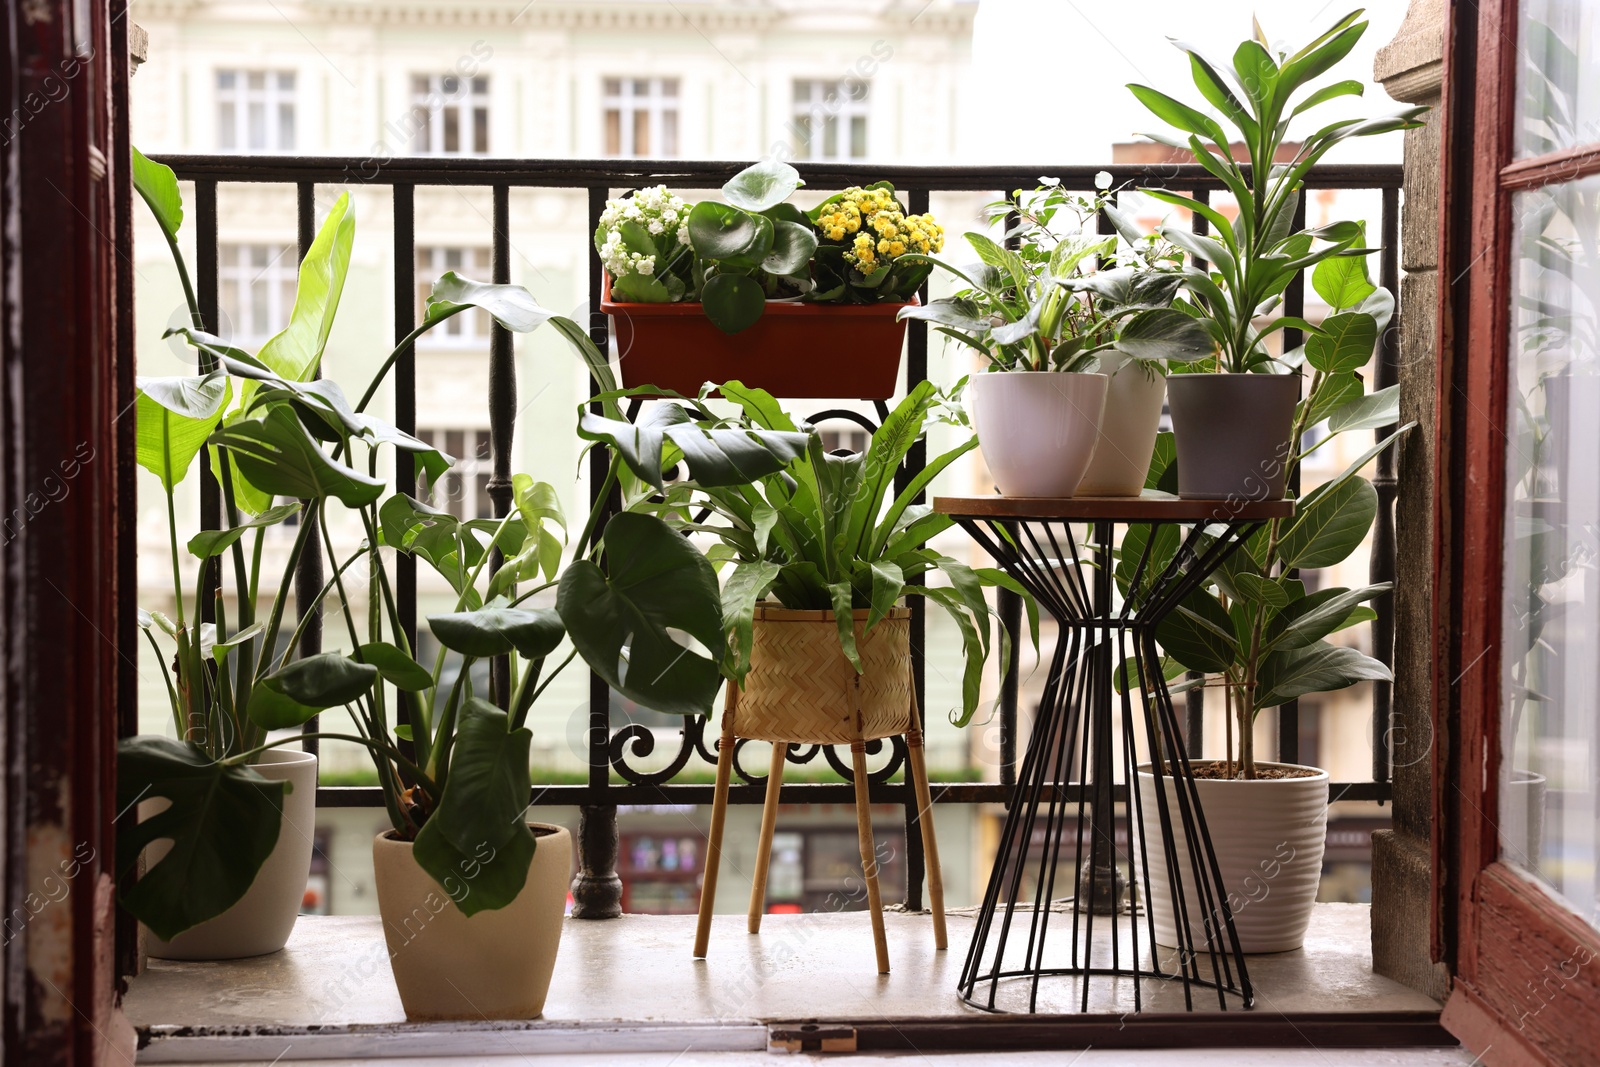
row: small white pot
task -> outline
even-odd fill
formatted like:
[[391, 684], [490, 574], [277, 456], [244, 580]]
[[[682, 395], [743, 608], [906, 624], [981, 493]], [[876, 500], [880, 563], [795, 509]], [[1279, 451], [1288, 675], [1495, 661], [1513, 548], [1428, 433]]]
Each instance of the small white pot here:
[[[282, 819], [277, 843], [243, 897], [227, 911], [176, 936], [169, 943], [146, 930], [146, 954], [152, 957], [183, 960], [223, 960], [262, 955], [283, 949], [294, 926], [304, 898], [313, 846], [318, 758], [307, 752], [272, 749], [263, 753], [252, 769], [270, 781], [288, 781], [292, 788], [283, 798]], [[171, 841], [157, 840], [146, 851], [147, 862], [153, 865], [170, 850]], [[165, 809], [165, 798], [140, 803], [141, 819]]]
[[1129, 497], [1140, 495], [1144, 488], [1159, 429], [1160, 417], [1166, 395], [1166, 379], [1160, 372], [1148, 369], [1120, 352], [1102, 358], [1102, 368], [1109, 377], [1106, 403], [1098, 440], [1091, 463], [1076, 491], [1078, 496]]
[[1100, 432], [1109, 379], [1103, 374], [1011, 371], [974, 374], [968, 387], [972, 401], [972, 416], [986, 463], [997, 485], [1005, 496], [1057, 498], [1072, 497], [1089, 466]]
[[[1329, 786], [1328, 772], [1314, 768], [1295, 768], [1314, 772], [1309, 777], [1245, 780], [1197, 779], [1195, 783], [1242, 949], [1246, 953], [1284, 952], [1302, 947], [1320, 881], [1325, 844]], [[1149, 855], [1150, 899], [1157, 943], [1177, 947], [1176, 916], [1161, 839], [1160, 818], [1154, 777], [1147, 764], [1139, 769], [1140, 813]], [[1190, 864], [1176, 788], [1169, 775], [1163, 777], [1189, 922], [1196, 949], [1206, 947], [1205, 913]], [[1219, 903], [1215, 918], [1219, 949], [1228, 947]], [[1292, 767], [1284, 764], [1258, 764], [1261, 768]], [[1138, 889], [1145, 890], [1141, 874]]]
[[[374, 870], [380, 910], [394, 978], [408, 1020], [524, 1020], [540, 1016], [549, 987], [561, 935], [572, 857], [571, 836], [564, 827], [529, 823], [538, 841], [523, 890], [507, 906], [466, 916], [456, 906], [450, 894], [415, 862], [412, 844], [385, 832], [374, 840]], [[456, 893], [471, 892], [470, 871], [464, 871]]]

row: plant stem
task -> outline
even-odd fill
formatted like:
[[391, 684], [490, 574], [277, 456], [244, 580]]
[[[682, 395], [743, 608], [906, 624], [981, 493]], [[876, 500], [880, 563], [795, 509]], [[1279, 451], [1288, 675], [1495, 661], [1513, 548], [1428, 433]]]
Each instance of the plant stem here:
[[363, 412], [375, 395], [377, 390], [402, 353], [422, 335], [449, 318], [464, 311], [472, 309], [472, 305], [460, 305], [435, 319], [425, 321], [408, 334], [402, 341], [398, 343], [377, 371], [355, 408], [356, 413]]

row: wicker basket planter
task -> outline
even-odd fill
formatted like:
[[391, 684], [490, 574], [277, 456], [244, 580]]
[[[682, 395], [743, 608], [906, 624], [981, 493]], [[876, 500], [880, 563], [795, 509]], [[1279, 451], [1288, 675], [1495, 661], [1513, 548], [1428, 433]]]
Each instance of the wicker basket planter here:
[[839, 398], [886, 400], [895, 394], [906, 325], [895, 316], [906, 304], [831, 305], [769, 301], [759, 322], [737, 334], [728, 336], [707, 318], [700, 303], [613, 303], [606, 278], [600, 308], [612, 318], [623, 386], [652, 385], [693, 397], [704, 382], [736, 381], [790, 399]]
[[897, 735], [908, 730], [911, 701], [909, 665], [910, 610], [900, 605], [892, 609], [869, 631], [864, 630], [869, 612], [862, 608], [854, 611], [857, 647], [864, 669], [858, 674], [841, 649], [836, 621], [831, 611], [787, 609], [759, 604], [755, 610], [750, 670], [733, 709], [733, 728], [736, 736], [769, 741], [842, 744]]

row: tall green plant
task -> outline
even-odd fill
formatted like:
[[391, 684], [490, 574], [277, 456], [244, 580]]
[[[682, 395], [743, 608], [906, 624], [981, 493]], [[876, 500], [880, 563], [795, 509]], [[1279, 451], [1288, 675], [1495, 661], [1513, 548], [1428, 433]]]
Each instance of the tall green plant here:
[[[611, 379], [606, 362], [577, 324], [546, 312], [520, 287], [479, 283], [447, 273], [433, 288], [421, 325], [390, 355], [354, 406], [332, 380], [311, 380], [335, 314], [354, 229], [343, 197], [330, 213], [302, 269], [301, 295], [289, 328], [254, 356], [192, 326], [176, 330], [216, 369], [200, 376], [139, 382], [139, 461], [160, 476], [167, 497], [177, 620], [149, 614], [145, 632], [164, 661], [151, 626], [170, 633], [178, 653], [167, 683], [177, 737], [141, 736], [123, 741], [119, 756], [120, 803], [164, 798], [166, 810], [120, 828], [118, 866], [124, 904], [165, 939], [223, 912], [241, 898], [277, 841], [285, 783], [269, 783], [249, 767], [267, 749], [300, 742], [301, 734], [272, 738], [338, 706], [350, 711], [355, 732], [315, 734], [362, 745], [372, 754], [392, 826], [425, 868], [467, 914], [503, 906], [520, 892], [536, 845], [520, 814], [530, 800], [528, 711], [549, 681], [578, 654], [623, 694], [650, 708], [687, 714], [708, 711], [718, 687], [723, 642], [719, 590], [710, 564], [661, 519], [640, 513], [607, 517], [599, 502], [585, 524], [579, 557], [562, 567], [564, 520], [553, 488], [523, 475], [513, 479], [514, 511], [503, 519], [462, 521], [402, 493], [380, 502], [385, 486], [375, 475], [384, 448], [411, 451], [429, 483], [450, 466], [450, 458], [364, 411], [398, 355], [422, 333], [470, 307], [484, 308], [508, 329], [526, 332], [549, 320], [575, 346], [604, 384]], [[185, 545], [200, 560], [201, 582], [231, 554], [234, 597], [216, 594], [214, 627], [185, 612], [174, 492], [202, 447], [210, 447], [226, 505], [223, 529], [197, 532]], [[677, 427], [692, 474], [710, 486], [778, 471], [798, 453], [799, 435], [749, 434], [721, 440], [686, 414]], [[436, 569], [457, 592], [456, 610], [427, 620], [442, 649], [430, 671], [417, 662], [397, 610], [387, 562], [392, 552], [408, 553]], [[349, 639], [346, 649], [295, 659], [299, 629], [278, 654], [290, 581], [312, 536], [319, 536], [333, 573], [302, 613], [333, 609], [329, 640]], [[172, 171], [136, 156], [135, 180], [171, 245], [186, 291], [193, 291], [175, 238], [183, 213]], [[303, 510], [303, 518], [270, 606], [258, 599], [263, 529]], [[515, 687], [491, 703], [473, 689], [474, 660], [510, 656]], [[329, 535], [329, 517], [354, 516], [365, 535], [361, 547], [341, 558]], [[301, 501], [243, 519], [237, 498], [245, 493]], [[137, 878], [137, 860], [147, 844], [166, 839], [172, 850]], [[555, 608], [534, 608], [528, 601], [554, 588]], [[575, 651], [546, 671], [546, 663], [566, 640]], [[463, 657], [453, 678], [446, 674], [446, 649]], [[507, 561], [490, 574], [493, 548]], [[364, 582], [364, 611], [351, 590]], [[248, 567], [242, 544], [253, 538]]]
[[[1188, 269], [1185, 282], [1202, 309], [1219, 353], [1218, 369], [1234, 372], [1271, 371], [1276, 361], [1265, 343], [1274, 332], [1292, 327], [1314, 335], [1322, 331], [1299, 317], [1276, 314], [1288, 285], [1304, 271], [1332, 257], [1364, 255], [1361, 226], [1348, 220], [1295, 231], [1294, 221], [1306, 175], [1334, 147], [1345, 140], [1415, 128], [1426, 107], [1409, 107], [1385, 118], [1333, 120], [1302, 139], [1291, 154], [1285, 150], [1292, 120], [1340, 97], [1363, 94], [1362, 82], [1347, 79], [1312, 90], [1309, 84], [1347, 56], [1368, 26], [1357, 9], [1294, 54], [1273, 54], [1260, 26], [1235, 50], [1231, 62], [1206, 57], [1196, 46], [1173, 41], [1190, 59], [1192, 79], [1204, 102], [1222, 114], [1226, 127], [1204, 111], [1141, 84], [1127, 86], [1152, 113], [1187, 137], [1148, 133], [1153, 140], [1187, 151], [1234, 196], [1238, 213], [1231, 219], [1216, 207], [1160, 188], [1144, 190], [1148, 195], [1195, 213], [1209, 222], [1213, 235], [1198, 235], [1181, 226], [1163, 226], [1159, 232], [1169, 241], [1209, 264], [1209, 270]], [[1243, 158], [1235, 157], [1235, 140], [1244, 146]]]

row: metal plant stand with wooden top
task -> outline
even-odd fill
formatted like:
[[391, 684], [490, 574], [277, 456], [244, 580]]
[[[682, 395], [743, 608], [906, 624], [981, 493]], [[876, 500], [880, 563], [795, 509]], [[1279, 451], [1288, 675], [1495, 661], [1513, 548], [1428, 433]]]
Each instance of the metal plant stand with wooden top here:
[[[1090, 986], [1097, 986], [1093, 1011], [1122, 1011], [1130, 981], [1134, 1012], [1146, 1007], [1145, 981], [1180, 981], [1185, 1010], [1194, 1010], [1193, 986], [1212, 988], [1225, 1011], [1230, 994], [1251, 1007], [1252, 988], [1155, 638], [1156, 628], [1267, 520], [1292, 515], [1293, 502], [1185, 500], [1148, 490], [1137, 498], [936, 498], [934, 510], [951, 516], [1056, 619], [1059, 634], [958, 989], [967, 1004], [989, 1011], [1040, 1011], [1041, 979], [1064, 979], [1065, 993], [1048, 986], [1045, 1010], [1091, 1011]], [[1154, 867], [1165, 868], [1175, 907], [1176, 946], [1158, 948], [1150, 906], [1151, 848], [1161, 849]], [[1146, 841], [1142, 791], [1135, 786], [1141, 750], [1151, 765], [1161, 840]], [[1126, 812], [1126, 846], [1117, 846], [1115, 818], [1119, 799]], [[1112, 553], [1115, 526], [1127, 526], [1120, 554]], [[1052, 932], [1051, 919], [1061, 897], [1072, 898]], [[1072, 864], [1058, 881], [1062, 850], [1069, 850]], [[1115, 687], [1114, 671], [1126, 669], [1132, 683]]]
[[942, 882], [910, 651], [910, 609], [894, 606], [868, 631], [868, 610], [855, 611], [855, 641], [862, 668], [859, 672], [843, 653], [833, 611], [756, 606], [750, 664], [743, 689], [730, 681], [722, 722], [714, 802], [701, 895], [694, 956], [703, 959], [707, 953], [735, 745], [741, 739], [769, 741], [773, 746], [748, 915], [748, 933], [759, 933], [784, 768], [789, 745], [850, 745], [859, 842], [878, 971], [885, 974], [890, 970], [871, 821], [866, 746], [868, 742], [904, 735], [907, 767], [916, 794], [937, 950], [947, 948]]

